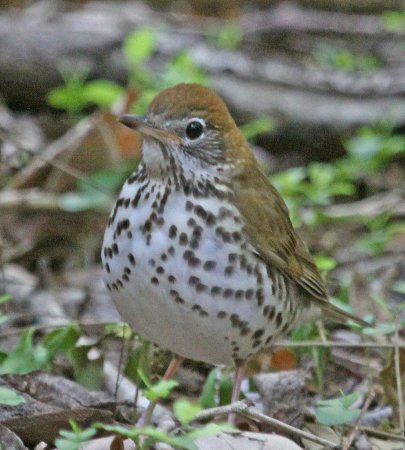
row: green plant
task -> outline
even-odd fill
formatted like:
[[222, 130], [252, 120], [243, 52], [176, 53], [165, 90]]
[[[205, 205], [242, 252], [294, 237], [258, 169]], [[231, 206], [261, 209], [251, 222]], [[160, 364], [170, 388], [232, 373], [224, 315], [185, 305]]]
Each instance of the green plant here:
[[210, 27], [207, 34], [208, 40], [220, 49], [233, 50], [237, 49], [240, 45], [242, 40], [242, 30], [237, 24], [230, 22], [227, 23], [222, 23], [218, 26]]
[[224, 375], [220, 369], [214, 367], [210, 372], [204, 384], [200, 400], [202, 407], [206, 408], [210, 408], [214, 407], [218, 405], [225, 405], [231, 403], [231, 397], [232, 393], [233, 383], [231, 379], [228, 374]]
[[[315, 372], [316, 384], [321, 392], [323, 391], [324, 383], [325, 362], [329, 354], [329, 349], [313, 347], [309, 347], [307, 348], [298, 348], [294, 351], [298, 357], [302, 357], [305, 355], [310, 355], [315, 363]], [[318, 329], [315, 323], [305, 323], [296, 327], [295, 327], [291, 334], [291, 340], [297, 342], [320, 339]]]
[[146, 398], [150, 401], [156, 401], [163, 398], [167, 398], [170, 394], [174, 388], [178, 386], [178, 382], [172, 379], [170, 380], [165, 380], [163, 379], [154, 384], [152, 384], [145, 374], [139, 368], [138, 372], [141, 379], [147, 388], [143, 392]]
[[19, 341], [14, 348], [4, 355], [3, 359], [0, 365], [0, 374], [25, 374], [39, 369], [43, 369], [49, 366], [58, 353], [63, 353], [67, 355], [74, 347], [80, 335], [78, 328], [73, 325], [68, 325], [52, 331], [39, 340], [34, 344], [33, 337], [35, 329], [31, 329], [23, 332]]
[[318, 423], [329, 426], [346, 424], [355, 420], [361, 415], [361, 409], [353, 408], [352, 406], [359, 397], [359, 393], [353, 393], [348, 395], [342, 396], [336, 399], [320, 400], [317, 402], [317, 406], [315, 412], [316, 419]]
[[[12, 299], [11, 295], [7, 294], [2, 294], [4, 295], [0, 295], [0, 305], [1, 305]], [[0, 313], [0, 326], [8, 320], [8, 316], [6, 314]]]
[[[122, 426], [110, 425], [106, 425], [99, 423], [94, 424], [94, 427], [123, 436], [123, 437], [132, 439], [140, 450], [149, 449], [154, 443], [163, 442], [179, 449], [197, 450], [197, 446], [194, 441], [199, 437], [215, 435], [221, 432], [230, 432], [235, 431], [233, 427], [225, 423], [210, 423], [202, 426], [196, 429], [192, 429], [189, 424], [196, 416], [201, 409], [200, 405], [184, 400], [179, 400], [174, 403], [173, 408], [174, 414], [181, 424], [183, 428], [181, 435], [174, 435], [162, 429], [150, 426], [127, 428]], [[146, 437], [145, 441], [141, 441], [141, 436]]]
[[266, 133], [272, 131], [275, 127], [275, 123], [274, 119], [268, 116], [261, 116], [241, 126], [240, 125], [240, 129], [244, 135], [247, 140], [251, 140], [257, 135], [261, 133]]
[[47, 97], [48, 104], [57, 109], [62, 109], [67, 111], [74, 116], [80, 113], [82, 110], [90, 105], [96, 105], [101, 109], [105, 109], [110, 107], [124, 91], [122, 87], [115, 83], [108, 80], [101, 79], [90, 81], [86, 81], [88, 74], [84, 71], [75, 71], [69, 74], [67, 69], [60, 71], [64, 79], [65, 85], [54, 88], [50, 91]]
[[347, 157], [341, 159], [336, 162], [337, 166], [341, 171], [343, 176], [345, 173], [347, 177], [354, 177], [364, 173], [372, 174], [376, 173], [386, 166], [386, 164], [396, 156], [405, 154], [405, 136], [393, 134], [392, 127], [386, 124], [372, 127], [363, 127], [358, 130], [357, 134], [344, 142], [345, 147], [348, 153]]
[[405, 11], [384, 11], [381, 17], [381, 21], [384, 29], [390, 32], [401, 32], [405, 30]]
[[6, 387], [1, 386], [0, 389], [0, 405], [12, 406], [16, 406], [25, 402], [25, 398], [20, 395], [13, 389]]
[[62, 430], [59, 433], [61, 437], [56, 438], [55, 441], [56, 448], [60, 450], [78, 450], [82, 449], [84, 444], [88, 443], [93, 436], [97, 433], [97, 429], [93, 427], [82, 429], [75, 421], [71, 420], [69, 421], [72, 431]]
[[313, 57], [318, 65], [325, 68], [337, 69], [345, 72], [366, 71], [374, 71], [378, 69], [382, 66], [382, 61], [376, 56], [370, 53], [362, 52], [364, 53], [354, 53], [348, 49], [344, 48], [335, 47], [331, 45], [322, 43], [323, 44], [318, 44], [312, 53]]
[[[320, 207], [332, 203], [336, 197], [349, 197], [355, 193], [358, 179], [365, 176], [374, 174], [382, 170], [394, 158], [405, 154], [405, 137], [401, 135], [393, 135], [391, 126], [383, 125], [372, 127], [362, 127], [357, 134], [344, 142], [345, 147], [347, 151], [347, 155], [329, 163], [312, 162], [306, 167], [292, 168], [274, 175], [270, 178], [285, 200], [290, 210], [293, 223], [297, 225], [301, 224], [304, 220], [307, 225], [317, 225], [329, 219], [323, 212]], [[300, 208], [311, 205], [312, 214], [300, 215]], [[376, 241], [383, 237], [375, 236]]]
[[[148, 28], [142, 27], [128, 35], [123, 43], [122, 50], [128, 66], [128, 88], [136, 89], [137, 99], [131, 110], [138, 114], [143, 114], [153, 97], [161, 90], [169, 86], [182, 82], [194, 82], [203, 84], [207, 83], [207, 77], [203, 71], [196, 66], [186, 52], [180, 52], [171, 59], [161, 72], [153, 71], [147, 67], [148, 61], [156, 51], [156, 33]], [[102, 109], [109, 108], [126, 91], [123, 87], [114, 82], [106, 80], [97, 80], [87, 81], [88, 70], [70, 71], [65, 65], [60, 71], [64, 80], [64, 85], [51, 90], [48, 96], [48, 103], [55, 108], [66, 110], [73, 115], [79, 114], [82, 110], [90, 105], [95, 105]]]
[[77, 189], [73, 191], [61, 194], [58, 199], [58, 206], [63, 210], [70, 212], [79, 212], [89, 210], [99, 210], [109, 212], [112, 206], [114, 197], [116, 192], [122, 185], [124, 181], [134, 169], [133, 163], [123, 162], [120, 166], [111, 170], [103, 170], [94, 172], [88, 176], [86, 180], [76, 180]]
[[372, 219], [365, 221], [365, 224], [367, 231], [357, 238], [356, 245], [360, 248], [375, 256], [382, 253], [386, 244], [392, 237], [394, 233], [389, 224], [390, 218], [390, 214], [386, 212]]

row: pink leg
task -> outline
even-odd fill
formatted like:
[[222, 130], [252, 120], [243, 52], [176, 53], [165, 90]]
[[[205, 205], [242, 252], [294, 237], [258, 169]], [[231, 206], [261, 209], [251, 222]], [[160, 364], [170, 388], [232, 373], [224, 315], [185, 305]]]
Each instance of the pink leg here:
[[[174, 377], [176, 373], [181, 366], [185, 358], [176, 354], [172, 359], [163, 376], [163, 380], [168, 380]], [[145, 412], [139, 420], [138, 423], [140, 425], [146, 425], [150, 424], [152, 416], [153, 411], [158, 401], [150, 401], [150, 402]]]
[[[231, 400], [231, 404], [239, 400], [240, 392], [241, 388], [241, 384], [243, 380], [245, 371], [245, 363], [243, 362], [238, 361], [237, 363], [236, 361], [236, 368], [235, 372], [234, 383]], [[235, 420], [235, 414], [229, 414], [228, 419], [228, 423], [233, 424], [234, 424]]]
[[175, 355], [172, 359], [170, 363], [163, 376], [163, 379], [166, 380], [173, 378], [184, 361], [185, 358], [181, 356], [177, 355]]

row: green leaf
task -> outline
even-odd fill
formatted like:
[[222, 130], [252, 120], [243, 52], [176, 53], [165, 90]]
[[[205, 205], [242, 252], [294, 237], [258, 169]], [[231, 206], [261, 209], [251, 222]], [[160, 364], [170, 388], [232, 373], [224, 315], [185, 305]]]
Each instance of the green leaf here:
[[318, 400], [317, 402], [317, 406], [326, 407], [326, 406], [331, 407], [338, 407], [347, 408], [353, 404], [360, 396], [360, 394], [355, 392], [350, 394], [333, 399], [322, 400]]
[[315, 410], [315, 416], [318, 423], [329, 426], [346, 424], [355, 420], [360, 416], [361, 411], [357, 409], [353, 410], [342, 409], [333, 407], [323, 407]]
[[3, 362], [0, 366], [0, 374], [25, 374], [43, 367], [39, 360], [41, 360], [41, 351], [36, 351], [33, 345], [32, 340], [34, 330], [31, 329], [24, 332], [21, 337], [19, 342], [9, 353]]
[[236, 24], [232, 23], [222, 24], [219, 27], [211, 28], [208, 33], [208, 37], [211, 42], [218, 47], [223, 49], [234, 50], [240, 46], [242, 38], [242, 31], [240, 27]]
[[391, 32], [401, 32], [405, 30], [405, 11], [384, 11], [381, 17], [382, 24], [385, 30]]
[[127, 340], [131, 339], [134, 335], [134, 333], [130, 326], [126, 323], [111, 323], [113, 324], [109, 324], [105, 325], [105, 329], [106, 333], [111, 334], [115, 337]]
[[69, 351], [73, 349], [76, 343], [80, 336], [80, 331], [76, 326], [72, 325], [68, 325], [59, 329], [52, 331], [45, 336], [42, 341], [42, 345], [44, 346], [47, 351], [47, 360], [48, 362], [54, 357], [56, 353], [61, 352], [67, 353]]
[[15, 390], [5, 387], [0, 387], [0, 403], [1, 405], [14, 406], [21, 404], [21, 403], [25, 403], [25, 401], [24, 397], [18, 394]]
[[[190, 450], [197, 450], [197, 446], [193, 442], [188, 436], [181, 436], [179, 437], [170, 435], [164, 430], [152, 427], [142, 427], [126, 428], [121, 426], [100, 424], [102, 423], [97, 423], [92, 426], [105, 430], [109, 432], [116, 433], [122, 436], [135, 440], [135, 442], [140, 435], [149, 436], [155, 442], [164, 442], [175, 447], [176, 448]], [[147, 447], [146, 442], [144, 447]]]
[[150, 58], [155, 50], [155, 38], [153, 32], [147, 28], [141, 28], [128, 35], [123, 44], [123, 51], [129, 66], [133, 69], [137, 67], [141, 63], [145, 61]]
[[56, 438], [55, 441], [56, 448], [60, 450], [81, 450], [83, 446], [81, 442], [78, 443], [70, 441], [70, 440], [62, 438]]
[[192, 440], [202, 437], [216, 435], [222, 432], [230, 433], [235, 432], [240, 432], [235, 427], [227, 423], [209, 423], [201, 427], [196, 429], [187, 434]]
[[336, 47], [326, 44], [319, 44], [312, 53], [315, 60], [321, 67], [332, 68], [348, 72], [359, 71], [372, 71], [377, 69], [382, 66], [382, 61], [378, 57], [371, 53], [363, 52], [352, 53], [349, 49]]
[[219, 401], [220, 405], [226, 405], [231, 403], [231, 400], [233, 388], [233, 382], [230, 377], [227, 376], [220, 379], [219, 384]]
[[9, 318], [9, 316], [8, 315], [0, 314], [0, 325], [4, 324]]
[[377, 323], [374, 327], [366, 328], [362, 329], [362, 333], [369, 336], [376, 336], [395, 333], [397, 326], [395, 323]]
[[187, 400], [176, 400], [173, 405], [173, 410], [175, 417], [179, 420], [182, 425], [186, 425], [194, 419], [202, 409], [200, 404], [196, 403], [192, 403]]
[[12, 296], [9, 294], [3, 294], [1, 295], [0, 296], [0, 304], [2, 304], [12, 299]]
[[359, 393], [353, 393], [336, 399], [320, 400], [317, 403], [317, 407], [315, 413], [317, 422], [321, 424], [330, 426], [335, 425], [339, 425], [351, 422], [357, 419], [361, 413], [361, 409], [349, 409], [350, 407], [359, 397]]
[[96, 105], [102, 109], [106, 109], [111, 107], [119, 98], [125, 92], [124, 88], [115, 83], [108, 80], [98, 79], [87, 83], [83, 86], [83, 90], [82, 94], [84, 103], [85, 106], [93, 104]]
[[49, 93], [47, 97], [47, 102], [54, 108], [59, 109], [66, 110], [72, 114], [77, 113], [83, 109], [86, 105], [87, 101], [83, 94], [83, 86], [70, 85], [53, 88]]
[[85, 429], [82, 429], [75, 421], [71, 420], [69, 422], [73, 431], [63, 430], [58, 431], [61, 438], [55, 438], [55, 444], [58, 449], [63, 450], [81, 450], [86, 443], [98, 432], [93, 426]]
[[118, 167], [114, 168], [114, 170], [101, 170], [93, 172], [88, 176], [88, 180], [93, 184], [91, 185], [82, 180], [78, 180], [77, 186], [80, 191], [94, 191], [95, 189], [94, 185], [99, 186], [110, 192], [114, 192], [121, 187], [123, 183], [126, 179], [134, 170], [134, 161], [120, 163]]
[[167, 87], [175, 85], [179, 83], [188, 83], [207, 84], [208, 78], [205, 72], [200, 68], [194, 64], [188, 53], [184, 52], [180, 52], [167, 64], [163, 72], [162, 80], [162, 86]]
[[159, 382], [151, 386], [143, 392], [148, 400], [153, 401], [158, 400], [156, 399], [164, 398], [168, 397], [173, 389], [178, 386], [178, 382], [174, 380], [160, 380]]
[[314, 256], [315, 262], [318, 268], [321, 272], [328, 272], [336, 267], [336, 260], [326, 255], [318, 253]]
[[261, 116], [241, 126], [240, 125], [240, 129], [244, 135], [247, 140], [253, 139], [256, 135], [269, 132], [273, 130], [275, 126], [275, 122], [274, 119], [268, 116]]
[[[141, 339], [141, 345], [130, 351], [127, 358], [127, 362], [124, 370], [124, 374], [134, 381], [135, 381], [137, 386], [144, 388], [141, 381], [144, 379], [150, 380], [150, 363], [149, 359], [150, 353], [150, 342], [144, 339]], [[144, 383], [145, 385], [150, 387], [151, 385], [148, 380], [148, 384]]]
[[393, 284], [391, 288], [392, 290], [401, 294], [405, 294], [405, 281], [398, 281], [394, 283]]
[[103, 358], [101, 357], [95, 359], [87, 357], [93, 347], [89, 345], [83, 345], [73, 348], [70, 352], [70, 358], [73, 364], [75, 380], [89, 390], [99, 390], [103, 387], [104, 381], [103, 362]]
[[200, 398], [200, 402], [203, 408], [211, 408], [216, 406], [215, 397], [216, 391], [216, 387], [217, 369], [215, 368], [210, 371], [210, 372], [204, 384]]

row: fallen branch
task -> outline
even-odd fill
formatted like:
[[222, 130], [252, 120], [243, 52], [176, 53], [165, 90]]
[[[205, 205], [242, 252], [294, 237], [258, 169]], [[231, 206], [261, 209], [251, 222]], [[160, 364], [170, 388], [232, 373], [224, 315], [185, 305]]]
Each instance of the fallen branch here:
[[[372, 218], [389, 211], [394, 218], [400, 218], [405, 216], [405, 192], [402, 190], [394, 190], [374, 195], [359, 201], [348, 203], [330, 205], [322, 208], [322, 212], [333, 219], [350, 219], [356, 217], [361, 217]], [[303, 211], [304, 215], [309, 211], [304, 209]]]
[[295, 427], [291, 426], [271, 417], [251, 409], [244, 401], [239, 401], [229, 405], [207, 409], [200, 412], [194, 420], [204, 420], [211, 417], [219, 415], [227, 415], [233, 413], [240, 414], [250, 419], [270, 425], [291, 435], [294, 435], [331, 448], [340, 448], [340, 445], [319, 437], [311, 433], [303, 431]]

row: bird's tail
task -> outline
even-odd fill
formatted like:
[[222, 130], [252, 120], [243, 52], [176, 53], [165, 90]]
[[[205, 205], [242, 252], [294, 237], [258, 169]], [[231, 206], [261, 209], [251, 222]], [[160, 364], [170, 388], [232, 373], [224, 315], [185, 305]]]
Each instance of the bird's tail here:
[[364, 327], [370, 327], [371, 325], [367, 322], [360, 318], [339, 308], [331, 303], [326, 303], [326, 302], [321, 305], [322, 314], [325, 318], [339, 323], [344, 323], [348, 320], [351, 320], [360, 325]]

